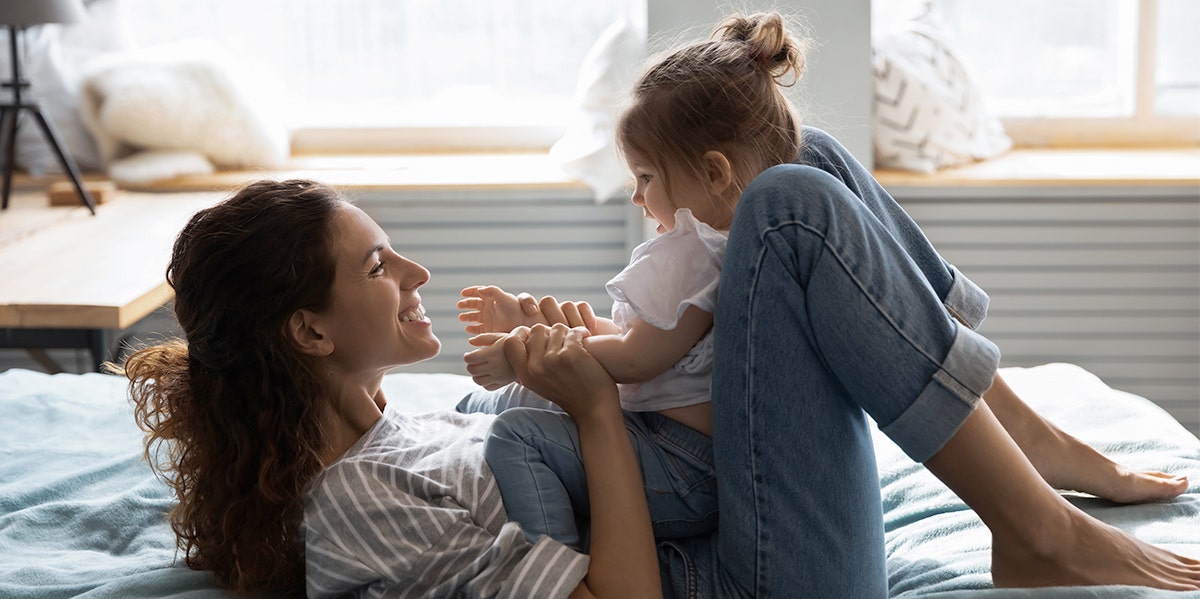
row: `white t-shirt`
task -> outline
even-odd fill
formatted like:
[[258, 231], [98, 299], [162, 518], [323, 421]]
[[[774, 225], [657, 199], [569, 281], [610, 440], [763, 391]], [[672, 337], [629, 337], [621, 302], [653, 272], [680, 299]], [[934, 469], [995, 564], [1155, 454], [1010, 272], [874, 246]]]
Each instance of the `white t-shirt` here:
[[[711, 313], [715, 312], [720, 271], [727, 239], [725, 234], [696, 219], [687, 208], [675, 212], [675, 225], [673, 229], [639, 245], [633, 252], [628, 266], [606, 284], [606, 289], [613, 300], [612, 319], [622, 332], [627, 332], [632, 322], [640, 319], [662, 330], [673, 330], [689, 305]], [[619, 385], [622, 408], [631, 411], [654, 411], [697, 404], [709, 401], [714, 346], [711, 328], [688, 353], [669, 370], [644, 383]]]

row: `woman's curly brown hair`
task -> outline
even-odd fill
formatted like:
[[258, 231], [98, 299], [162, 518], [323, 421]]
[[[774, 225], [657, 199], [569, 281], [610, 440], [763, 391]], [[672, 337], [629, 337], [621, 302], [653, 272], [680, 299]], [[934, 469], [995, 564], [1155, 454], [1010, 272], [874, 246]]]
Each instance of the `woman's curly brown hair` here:
[[323, 468], [319, 455], [325, 443], [321, 423], [328, 396], [323, 379], [285, 337], [284, 326], [291, 314], [302, 308], [318, 311], [328, 307], [335, 268], [329, 238], [331, 217], [343, 200], [330, 188], [312, 181], [254, 182], [226, 200], [193, 216], [176, 240], [166, 277], [175, 291], [175, 313], [187, 339], [137, 350], [124, 365], [139, 426], [146, 432], [145, 455], [179, 499], [168, 517], [188, 566], [214, 572], [223, 587], [241, 591], [303, 592], [304, 579], [303, 540], [300, 535], [305, 485]]

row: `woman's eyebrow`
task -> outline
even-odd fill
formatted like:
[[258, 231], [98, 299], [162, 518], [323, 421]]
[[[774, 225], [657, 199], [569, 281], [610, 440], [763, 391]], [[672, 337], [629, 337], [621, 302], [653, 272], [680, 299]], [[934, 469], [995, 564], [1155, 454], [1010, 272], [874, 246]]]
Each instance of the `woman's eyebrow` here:
[[378, 244], [370, 249], [366, 254], [362, 262], [367, 262], [377, 253], [383, 250], [386, 246], [383, 244]]

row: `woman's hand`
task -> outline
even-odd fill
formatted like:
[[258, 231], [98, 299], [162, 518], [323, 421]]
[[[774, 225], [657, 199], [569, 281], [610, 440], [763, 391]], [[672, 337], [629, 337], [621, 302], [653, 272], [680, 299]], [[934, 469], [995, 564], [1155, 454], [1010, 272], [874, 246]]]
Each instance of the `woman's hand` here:
[[519, 327], [504, 340], [504, 352], [518, 379], [523, 385], [561, 407], [578, 422], [598, 416], [620, 416], [617, 389], [612, 377], [585, 349], [582, 342], [589, 334], [585, 328], [569, 328], [562, 323], [551, 326], [537, 325], [532, 328]]
[[583, 340], [588, 334], [585, 328], [568, 328], [564, 323], [550, 326], [538, 325], [530, 329], [519, 328], [504, 343], [505, 354], [522, 384], [560, 406], [574, 418], [578, 427], [580, 448], [588, 485], [591, 527], [590, 560], [586, 577], [573, 592], [571, 597], [628, 598], [661, 598], [661, 583], [651, 524], [640, 470], [620, 411], [617, 387], [605, 369], [584, 349]]

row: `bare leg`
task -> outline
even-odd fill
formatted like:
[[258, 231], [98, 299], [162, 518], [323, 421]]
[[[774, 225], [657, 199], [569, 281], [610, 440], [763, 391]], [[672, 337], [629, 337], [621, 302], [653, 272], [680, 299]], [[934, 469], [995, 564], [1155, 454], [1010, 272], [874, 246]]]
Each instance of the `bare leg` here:
[[990, 389], [984, 394], [984, 398], [994, 415], [1048, 484], [1057, 489], [1085, 492], [1119, 503], [1133, 503], [1173, 498], [1187, 490], [1188, 484], [1186, 477], [1156, 472], [1131, 471], [1107, 458], [1088, 445], [1063, 431], [1042, 417], [1019, 398], [998, 373]]
[[925, 464], [978, 514], [993, 534], [992, 575], [996, 587], [1076, 586], [1118, 584], [1144, 586], [1172, 590], [1200, 590], [1200, 561], [1176, 555], [1145, 543], [1094, 518], [1070, 504], [1043, 480], [985, 403], [980, 403], [948, 443]]

